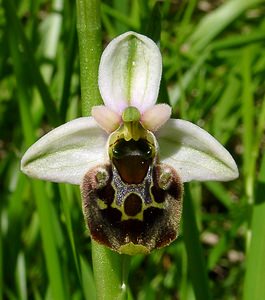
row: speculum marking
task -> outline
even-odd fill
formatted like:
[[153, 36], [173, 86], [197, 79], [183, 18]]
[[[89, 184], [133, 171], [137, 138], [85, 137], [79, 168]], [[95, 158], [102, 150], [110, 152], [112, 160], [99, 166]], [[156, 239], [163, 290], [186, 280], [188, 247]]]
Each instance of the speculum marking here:
[[[95, 188], [93, 177], [97, 173], [96, 168], [90, 171], [86, 174], [82, 188], [83, 204], [83, 208], [87, 223], [91, 234], [94, 239], [116, 251], [121, 252], [125, 249], [127, 254], [134, 253], [139, 249], [144, 249], [148, 252], [155, 248], [167, 245], [177, 237], [182, 205], [182, 184], [175, 170], [162, 164], [149, 167], [145, 180], [148, 178], [148, 183], [146, 187], [144, 184], [126, 184], [120, 178], [117, 182], [119, 175], [115, 170], [115, 166], [109, 164], [104, 166], [108, 173], [108, 180], [105, 187]], [[159, 185], [159, 179], [164, 170], [167, 172], [171, 171], [170, 181], [166, 189], [162, 189]], [[107, 206], [101, 206], [99, 201], [103, 201]], [[133, 245], [140, 247], [130, 250]], [[117, 202], [118, 195], [121, 199]]]

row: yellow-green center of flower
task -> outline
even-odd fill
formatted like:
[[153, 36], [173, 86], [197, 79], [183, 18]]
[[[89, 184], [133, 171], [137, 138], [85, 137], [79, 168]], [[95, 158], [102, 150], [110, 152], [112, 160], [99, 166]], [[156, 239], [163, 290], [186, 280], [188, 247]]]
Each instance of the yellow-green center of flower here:
[[140, 121], [141, 115], [139, 111], [136, 107], [127, 107], [122, 114], [122, 119], [123, 123], [116, 131], [111, 134], [109, 141], [109, 154], [111, 161], [113, 157], [113, 150], [120, 142], [124, 141], [127, 146], [139, 141], [146, 141], [147, 144], [149, 144], [152, 150], [151, 152], [151, 156], [153, 159], [156, 153], [155, 144], [153, 135], [141, 125]]
[[123, 130], [124, 138], [127, 142], [128, 141], [132, 139], [136, 141], [140, 139], [144, 134], [143, 129], [140, 123], [140, 118], [141, 116], [139, 110], [135, 107], [128, 107], [123, 111], [122, 115], [123, 125], [124, 123]]

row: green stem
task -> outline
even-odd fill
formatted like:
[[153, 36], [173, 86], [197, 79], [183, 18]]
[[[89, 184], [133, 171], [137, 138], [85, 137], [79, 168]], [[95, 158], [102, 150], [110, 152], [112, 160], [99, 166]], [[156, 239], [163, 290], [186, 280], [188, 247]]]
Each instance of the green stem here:
[[[77, 25], [79, 44], [81, 86], [82, 108], [82, 114], [85, 116], [90, 115], [92, 106], [101, 105], [101, 99], [98, 88], [98, 69], [101, 52], [101, 37], [100, 14], [100, 0], [77, 0]], [[126, 291], [127, 273], [128, 267], [126, 262], [128, 257], [111, 251], [105, 247], [98, 244], [92, 240], [92, 257], [94, 273], [97, 291], [97, 299], [103, 300], [106, 299], [126, 299]]]
[[129, 256], [125, 255], [120, 255], [99, 244], [95, 242], [92, 242], [92, 252], [94, 275], [96, 284], [97, 294], [97, 299], [104, 300], [114, 299], [121, 300], [127, 298], [127, 282], [129, 262]]
[[86, 116], [91, 114], [91, 109], [93, 106], [101, 104], [101, 99], [98, 87], [98, 69], [101, 52], [101, 34], [100, 11], [100, 0], [77, 0], [77, 27], [79, 43], [80, 67], [81, 96], [82, 100], [82, 114]]

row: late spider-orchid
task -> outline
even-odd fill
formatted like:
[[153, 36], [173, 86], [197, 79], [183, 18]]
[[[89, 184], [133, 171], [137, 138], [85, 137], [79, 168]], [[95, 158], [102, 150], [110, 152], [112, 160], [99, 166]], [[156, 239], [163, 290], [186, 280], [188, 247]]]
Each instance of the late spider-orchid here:
[[226, 181], [234, 179], [238, 176], [237, 166], [228, 151], [208, 133], [196, 125], [184, 120], [170, 119], [171, 107], [165, 104], [155, 105], [158, 94], [162, 69], [162, 61], [160, 51], [154, 42], [147, 37], [133, 32], [128, 32], [112, 40], [102, 55], [99, 70], [99, 89], [105, 105], [93, 107], [92, 117], [85, 117], [76, 119], [56, 128], [44, 136], [27, 150], [21, 161], [21, 170], [29, 176], [56, 182], [64, 182], [81, 185], [84, 215], [92, 238], [118, 252], [127, 254], [146, 253], [169, 244], [177, 237], [182, 207], [183, 183], [193, 180], [213, 180]]

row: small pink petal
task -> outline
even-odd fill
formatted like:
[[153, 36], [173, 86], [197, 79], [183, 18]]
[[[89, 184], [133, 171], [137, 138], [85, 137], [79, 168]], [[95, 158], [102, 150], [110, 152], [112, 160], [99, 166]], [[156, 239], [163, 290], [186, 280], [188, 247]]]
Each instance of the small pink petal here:
[[141, 118], [141, 122], [144, 127], [149, 130], [153, 132], [157, 131], [159, 128], [167, 122], [171, 115], [172, 110], [170, 106], [166, 104], [157, 104], [144, 112]]
[[94, 106], [92, 109], [92, 113], [91, 113], [93, 117], [100, 127], [106, 131], [106, 132], [111, 133], [116, 130], [119, 126], [121, 122], [121, 116], [107, 107], [103, 105], [101, 106]]

